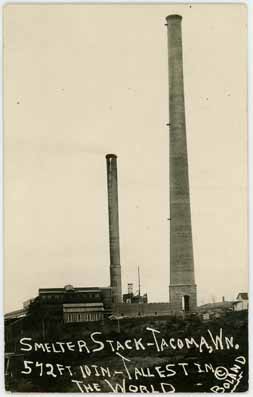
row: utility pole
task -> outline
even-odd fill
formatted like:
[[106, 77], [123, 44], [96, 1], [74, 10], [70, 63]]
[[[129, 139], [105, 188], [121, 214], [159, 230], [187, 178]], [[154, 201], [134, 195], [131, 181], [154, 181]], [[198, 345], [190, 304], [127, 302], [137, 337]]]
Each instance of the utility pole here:
[[141, 296], [141, 292], [140, 279], [140, 269], [138, 265], [138, 290], [139, 298]]

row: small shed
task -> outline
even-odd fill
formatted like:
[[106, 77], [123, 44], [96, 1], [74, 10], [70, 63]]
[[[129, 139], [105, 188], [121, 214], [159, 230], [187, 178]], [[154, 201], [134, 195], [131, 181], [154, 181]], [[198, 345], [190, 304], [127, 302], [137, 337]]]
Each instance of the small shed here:
[[233, 308], [235, 312], [236, 311], [248, 310], [248, 293], [244, 292], [240, 292], [237, 296], [236, 300], [233, 304]]

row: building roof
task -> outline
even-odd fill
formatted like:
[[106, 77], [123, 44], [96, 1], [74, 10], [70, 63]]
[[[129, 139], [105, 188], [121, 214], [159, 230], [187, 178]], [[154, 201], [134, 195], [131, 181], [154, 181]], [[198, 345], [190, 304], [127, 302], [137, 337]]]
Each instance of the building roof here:
[[92, 292], [90, 293], [98, 292], [102, 292], [106, 290], [111, 290], [111, 287], [73, 287], [72, 285], [68, 285], [62, 288], [40, 288], [39, 291], [39, 295], [52, 294], [63, 294], [71, 292], [74, 293], [87, 293]]
[[39, 294], [44, 294], [51, 293], [49, 294], [56, 293], [62, 293], [70, 291], [79, 292], [90, 292], [99, 291], [102, 289], [98, 287], [79, 287], [75, 288], [71, 286], [67, 286], [63, 288], [40, 288], [39, 290]]
[[20, 310], [16, 310], [5, 314], [4, 317], [5, 320], [16, 319], [24, 317], [27, 315], [27, 309], [18, 309]]
[[198, 310], [201, 311], [220, 309], [228, 309], [232, 307], [233, 303], [234, 302], [228, 301], [221, 301], [223, 302], [218, 302], [205, 304], [201, 306], [198, 307]]
[[237, 299], [241, 299], [240, 298], [243, 300], [248, 300], [248, 293], [246, 292], [240, 292], [237, 296], [236, 300]]

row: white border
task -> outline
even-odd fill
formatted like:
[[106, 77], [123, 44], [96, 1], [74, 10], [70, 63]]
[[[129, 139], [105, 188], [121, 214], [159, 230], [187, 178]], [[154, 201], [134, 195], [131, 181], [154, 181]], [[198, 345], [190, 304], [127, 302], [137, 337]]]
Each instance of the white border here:
[[[253, 385], [253, 337], [251, 340], [251, 335], [253, 335], [253, 313], [252, 309], [253, 295], [253, 271], [252, 267], [253, 247], [251, 240], [252, 235], [253, 219], [252, 203], [253, 197], [253, 151], [252, 146], [253, 142], [252, 121], [252, 94], [252, 74], [253, 64], [252, 60], [253, 56], [253, 0], [237, 1], [239, 0], [208, 1], [204, 0], [186, 1], [182, 0], [166, 1], [162, 0], [158, 1], [143, 0], [135, 1], [122, 0], [120, 1], [114, 0], [106, 1], [102, 0], [98, 1], [66, 1], [62, 0], [48, 1], [35, 1], [37, 0], [25, 1], [20, 0], [12, 1], [6, 1], [0, 0], [1, 8], [1, 18], [0, 25], [1, 29], [0, 42], [1, 48], [3, 48], [3, 6], [9, 3], [38, 4], [59, 4], [63, 3], [72, 4], [145, 4], [192, 4], [196, 3], [207, 4], [226, 4], [239, 3], [247, 5], [248, 9], [248, 182], [249, 186], [248, 207], [249, 231], [248, 235], [249, 247], [249, 295], [250, 299], [249, 320], [249, 390], [246, 394], [253, 397], [252, 383]], [[3, 249], [3, 155], [3, 54], [0, 68], [1, 72], [1, 90], [0, 103], [1, 115], [0, 152], [0, 220], [1, 228], [0, 234], [1, 238], [0, 247], [0, 282], [2, 286], [2, 292], [4, 283], [3, 258], [4, 254]], [[4, 386], [4, 323], [3, 318], [4, 314], [3, 307], [3, 291], [0, 295], [0, 353], [1, 358], [0, 363], [0, 395], [6, 396], [9, 393], [5, 391]], [[42, 396], [62, 396], [64, 393], [29, 393], [29, 395]], [[190, 393], [176, 393], [176, 396], [190, 396]], [[194, 393], [194, 396], [203, 396], [203, 393]], [[78, 393], [65, 393], [69, 396], [75, 395]], [[14, 395], [24, 395], [24, 393], [11, 393]], [[213, 393], [205, 393], [205, 395], [213, 395]], [[237, 395], [245, 395], [244, 393], [237, 393]], [[103, 393], [98, 393], [99, 396], [103, 396]], [[136, 392], [135, 395], [143, 395]], [[104, 393], [106, 397], [109, 393]], [[118, 394], [119, 396], [124, 394]]]

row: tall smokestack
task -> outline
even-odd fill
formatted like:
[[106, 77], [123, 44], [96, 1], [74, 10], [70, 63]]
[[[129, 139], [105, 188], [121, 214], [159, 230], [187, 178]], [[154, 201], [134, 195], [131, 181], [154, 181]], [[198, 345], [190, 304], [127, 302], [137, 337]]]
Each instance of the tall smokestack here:
[[107, 178], [108, 200], [109, 226], [109, 234], [110, 256], [110, 283], [112, 290], [112, 303], [122, 303], [121, 271], [120, 258], [119, 230], [118, 200], [117, 166], [117, 156], [113, 154], [106, 154], [107, 170]]
[[186, 134], [184, 92], [183, 72], [182, 35], [181, 25], [182, 17], [179, 15], [171, 15], [166, 18], [167, 23], [168, 41], [169, 92], [170, 138], [170, 246], [170, 302], [176, 310], [192, 311], [196, 306], [196, 286], [195, 282], [193, 252], [191, 216], [189, 186], [187, 145]]

